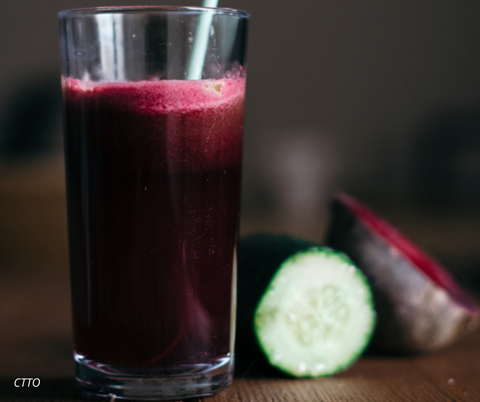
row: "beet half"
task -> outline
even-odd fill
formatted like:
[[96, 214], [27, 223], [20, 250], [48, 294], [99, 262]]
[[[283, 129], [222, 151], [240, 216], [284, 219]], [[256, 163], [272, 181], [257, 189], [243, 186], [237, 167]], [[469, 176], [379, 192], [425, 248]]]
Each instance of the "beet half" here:
[[371, 350], [393, 353], [410, 352], [424, 352], [438, 350], [452, 343], [476, 328], [480, 321], [480, 309], [472, 299], [440, 264], [424, 253], [402, 234], [355, 199], [345, 194], [341, 194], [333, 201], [332, 218], [327, 236], [327, 245], [347, 254], [368, 278], [372, 287], [377, 314], [377, 326], [371, 344]]

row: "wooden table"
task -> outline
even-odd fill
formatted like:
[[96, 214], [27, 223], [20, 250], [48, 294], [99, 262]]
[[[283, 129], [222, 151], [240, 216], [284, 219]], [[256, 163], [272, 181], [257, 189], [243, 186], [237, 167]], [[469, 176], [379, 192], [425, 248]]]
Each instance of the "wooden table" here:
[[[364, 357], [346, 371], [330, 378], [307, 380], [276, 378], [262, 378], [261, 372], [254, 378], [238, 378], [229, 389], [211, 398], [202, 398], [208, 402], [295, 401], [448, 401], [480, 401], [480, 330], [440, 353], [417, 357]], [[0, 401], [71, 401], [85, 399], [75, 390], [71, 357], [71, 334], [68, 274], [65, 270], [31, 274], [32, 270], [0, 273]], [[40, 378], [41, 384], [36, 388], [15, 388], [13, 382], [18, 377]]]

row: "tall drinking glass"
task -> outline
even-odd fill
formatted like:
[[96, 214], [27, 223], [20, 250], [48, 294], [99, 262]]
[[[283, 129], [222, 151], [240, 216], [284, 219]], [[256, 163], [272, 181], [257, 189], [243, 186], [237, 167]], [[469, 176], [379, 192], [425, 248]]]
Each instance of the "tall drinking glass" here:
[[63, 11], [59, 14], [61, 42], [70, 261], [73, 314], [75, 373], [77, 383], [86, 393], [132, 399], [174, 399], [213, 394], [232, 382], [236, 268], [235, 251], [238, 233], [245, 82], [245, 48], [248, 14], [237, 10], [156, 6], [149, 7], [95, 8]]

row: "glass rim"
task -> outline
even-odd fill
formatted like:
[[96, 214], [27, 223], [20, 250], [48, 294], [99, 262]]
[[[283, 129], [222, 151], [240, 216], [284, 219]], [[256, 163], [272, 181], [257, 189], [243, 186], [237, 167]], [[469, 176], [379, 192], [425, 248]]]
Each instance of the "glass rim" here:
[[234, 16], [242, 18], [248, 18], [250, 14], [245, 11], [228, 8], [214, 8], [187, 6], [158, 6], [120, 6], [98, 7], [77, 8], [71, 9], [63, 10], [58, 13], [58, 17], [61, 18], [88, 16], [102, 14], [119, 14], [147, 12], [158, 12], [186, 14], [201, 14], [207, 11], [212, 11], [216, 14]]

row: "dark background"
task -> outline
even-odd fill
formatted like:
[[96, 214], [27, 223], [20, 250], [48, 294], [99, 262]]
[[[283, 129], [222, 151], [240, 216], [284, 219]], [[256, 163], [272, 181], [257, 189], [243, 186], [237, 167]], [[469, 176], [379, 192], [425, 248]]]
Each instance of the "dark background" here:
[[[249, 34], [242, 233], [260, 230], [287, 232], [322, 241], [328, 218], [328, 205], [334, 193], [342, 189], [358, 197], [387, 218], [452, 270], [468, 284], [474, 284], [480, 253], [480, 2], [451, 0], [386, 2], [379, 0], [321, 2], [313, 0], [283, 1], [225, 1], [219, 5], [247, 10], [251, 15]], [[92, 6], [135, 4], [130, 1], [99, 1], [50, 0], [38, 2], [19, 0], [3, 3], [0, 18], [0, 211], [0, 272], [55, 271], [67, 273], [66, 216], [60, 106], [59, 49], [57, 12], [63, 9]], [[200, 5], [200, 1], [168, 1], [172, 5]]]

